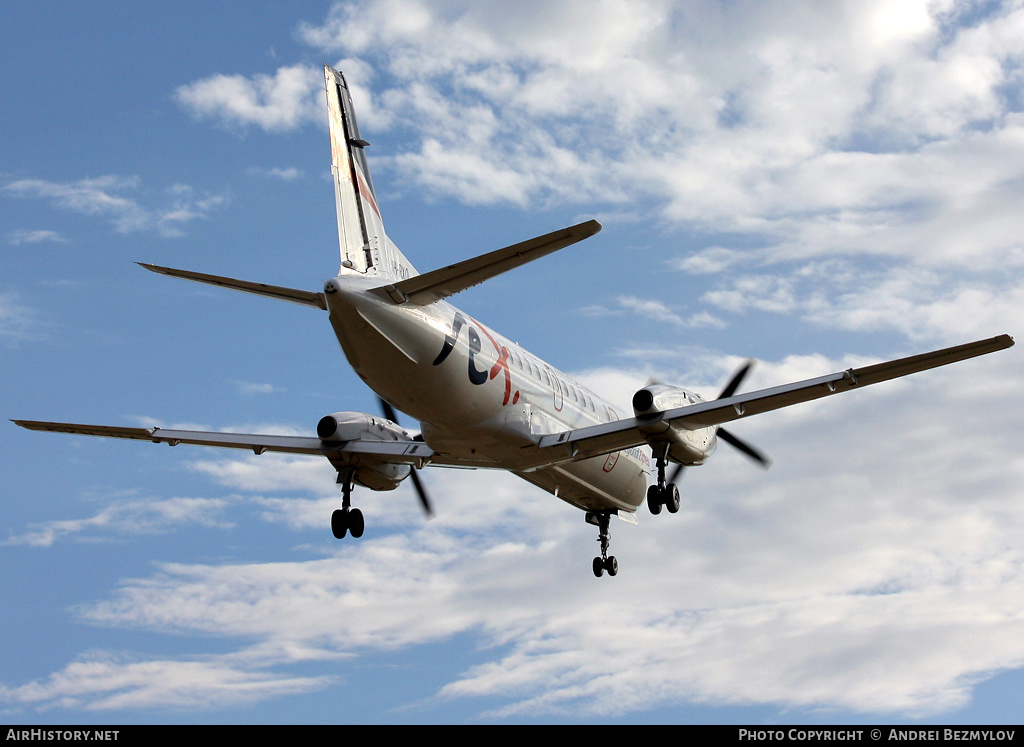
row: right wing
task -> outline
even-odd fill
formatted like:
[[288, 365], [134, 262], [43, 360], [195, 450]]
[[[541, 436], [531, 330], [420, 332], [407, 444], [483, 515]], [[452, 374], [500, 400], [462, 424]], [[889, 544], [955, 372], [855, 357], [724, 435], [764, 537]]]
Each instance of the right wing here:
[[1014, 343], [1012, 337], [1005, 335], [895, 360], [830, 374], [817, 378], [737, 395], [656, 413], [544, 436], [539, 441], [540, 452], [549, 451], [552, 456], [546, 463], [555, 463], [566, 459], [577, 460], [605, 454], [641, 445], [647, 442], [647, 434], [672, 427], [695, 429], [723, 424], [740, 419], [942, 366], [1011, 347]]
[[292, 302], [327, 310], [327, 306], [323, 294], [314, 292], [242, 280], [144, 263], [137, 263], [143, 268], [159, 274], [195, 281]]

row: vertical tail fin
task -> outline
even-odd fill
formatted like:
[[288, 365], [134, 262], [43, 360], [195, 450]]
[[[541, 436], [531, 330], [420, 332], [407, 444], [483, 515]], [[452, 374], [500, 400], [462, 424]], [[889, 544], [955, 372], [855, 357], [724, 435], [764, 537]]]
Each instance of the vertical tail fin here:
[[381, 251], [387, 252], [387, 240], [363, 148], [369, 145], [360, 135], [349, 90], [342, 74], [325, 64], [325, 76], [332, 158], [332, 170], [335, 188], [342, 272], [351, 271], [366, 273], [381, 263]]

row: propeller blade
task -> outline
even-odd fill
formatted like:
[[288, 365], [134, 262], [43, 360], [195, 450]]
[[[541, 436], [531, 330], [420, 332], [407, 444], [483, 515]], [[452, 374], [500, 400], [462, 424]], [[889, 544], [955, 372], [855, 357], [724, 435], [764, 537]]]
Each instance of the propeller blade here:
[[765, 469], [771, 465], [771, 460], [765, 455], [744, 441], [735, 436], [723, 428], [719, 427], [717, 433], [718, 437], [745, 454]]
[[[428, 518], [433, 517], [433, 512], [431, 504], [425, 489], [418, 475], [418, 469], [414, 467], [409, 474], [420, 502]], [[398, 425], [398, 419], [394, 408], [386, 401], [382, 398], [378, 398], [385, 417]]]
[[397, 416], [393, 407], [386, 401], [382, 398], [378, 398], [385, 418], [397, 424], [398, 424]]
[[409, 474], [418, 497], [428, 519], [434, 516], [431, 504], [427, 494], [418, 475], [418, 470], [414, 467]]
[[667, 481], [667, 484], [675, 484], [677, 480], [681, 475], [685, 465], [681, 464], [676, 464], [674, 469], [671, 475]]
[[754, 359], [748, 359], [746, 363], [737, 370], [720, 394], [718, 399], [726, 398], [733, 395], [749, 372], [754, 364]]
[[[717, 436], [759, 464], [762, 468], [767, 469], [771, 464], [771, 460], [764, 454], [746, 442], [742, 440], [720, 426], [717, 431]], [[718, 399], [730, 397], [737, 391], [742, 382], [746, 377], [755, 363], [754, 359], [748, 359], [733, 375], [720, 394]]]

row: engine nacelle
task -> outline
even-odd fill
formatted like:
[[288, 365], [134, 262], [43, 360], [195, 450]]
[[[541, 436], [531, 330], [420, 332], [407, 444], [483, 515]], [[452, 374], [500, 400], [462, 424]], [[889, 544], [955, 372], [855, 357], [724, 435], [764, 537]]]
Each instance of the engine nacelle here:
[[397, 424], [387, 419], [357, 412], [338, 412], [324, 416], [317, 424], [317, 435], [323, 441], [382, 440], [388, 441], [407, 440], [412, 437]]
[[704, 401], [700, 395], [675, 386], [660, 384], [651, 384], [634, 393], [632, 404], [636, 415], [640, 420], [639, 427], [656, 454], [668, 444], [668, 458], [672, 461], [687, 465], [702, 464], [715, 450], [717, 443], [714, 428], [687, 429], [659, 419], [654, 419], [648, 423], [643, 422], [642, 417], [656, 415], [667, 410], [698, 404]]
[[[378, 441], [389, 441], [410, 440], [410, 434], [392, 421], [364, 413], [352, 412], [338, 412], [324, 416], [317, 424], [317, 435], [323, 442]], [[393, 490], [410, 474], [412, 467], [406, 464], [396, 464], [356, 454], [343, 454], [336, 458], [329, 457], [337, 469], [354, 469], [353, 482], [376, 491]]]
[[696, 394], [679, 387], [661, 384], [652, 384], [637, 391], [633, 396], [632, 405], [637, 416], [645, 415], [703, 402], [703, 398]]

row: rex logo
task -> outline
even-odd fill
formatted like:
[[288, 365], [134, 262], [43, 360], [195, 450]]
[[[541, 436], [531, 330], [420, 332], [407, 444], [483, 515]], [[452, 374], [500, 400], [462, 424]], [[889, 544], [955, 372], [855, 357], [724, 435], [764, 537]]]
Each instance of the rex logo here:
[[500, 345], [488, 331], [480, 324], [480, 329], [493, 346], [498, 357], [490, 370], [477, 368], [476, 357], [481, 351], [482, 345], [479, 332], [474, 324], [468, 324], [462, 313], [457, 311], [454, 316], [450, 332], [446, 336], [441, 350], [433, 362], [434, 367], [445, 361], [452, 351], [463, 327], [467, 327], [467, 343], [469, 352], [468, 363], [468, 378], [473, 385], [482, 385], [488, 380], [496, 378], [499, 373], [503, 373], [505, 381], [503, 405], [508, 405], [510, 398], [514, 405], [519, 399], [519, 390], [512, 396], [511, 377], [508, 363], [509, 353], [507, 347]]

